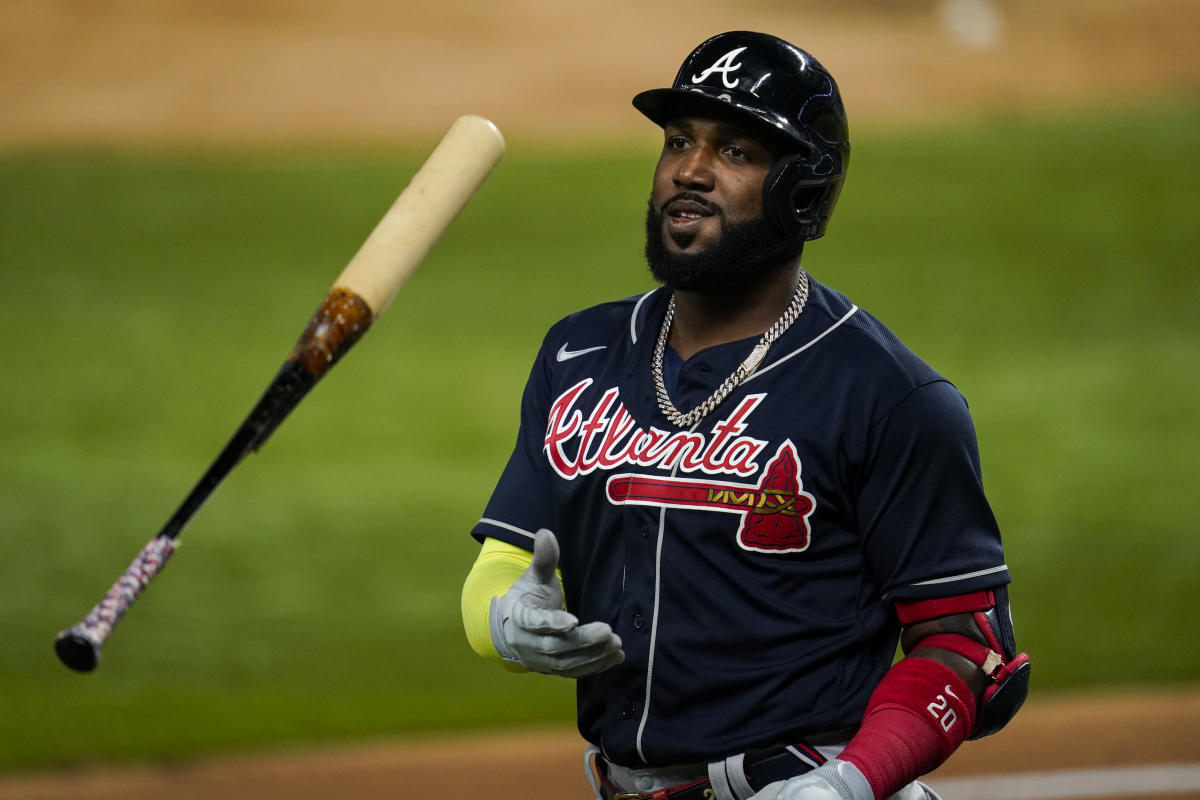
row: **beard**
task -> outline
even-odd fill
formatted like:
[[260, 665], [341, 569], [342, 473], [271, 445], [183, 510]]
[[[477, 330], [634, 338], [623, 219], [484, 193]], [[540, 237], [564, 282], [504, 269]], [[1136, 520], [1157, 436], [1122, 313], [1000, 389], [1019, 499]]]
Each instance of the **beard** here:
[[[801, 254], [804, 243], [775, 230], [763, 215], [746, 222], [730, 223], [719, 208], [690, 193], [683, 194], [710, 207], [720, 224], [721, 235], [713, 245], [696, 253], [676, 253], [668, 250], [662, 224], [663, 216], [650, 199], [647, 206], [645, 255], [650, 272], [658, 282], [673, 289], [708, 294], [741, 292], [763, 281], [779, 268], [794, 261]], [[685, 249], [693, 238], [689, 235], [675, 239], [677, 245]]]

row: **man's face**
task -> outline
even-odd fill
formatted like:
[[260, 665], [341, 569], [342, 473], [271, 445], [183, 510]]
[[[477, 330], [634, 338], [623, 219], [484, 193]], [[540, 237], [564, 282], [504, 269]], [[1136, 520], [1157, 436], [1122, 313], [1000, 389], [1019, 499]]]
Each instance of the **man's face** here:
[[763, 214], [763, 184], [777, 153], [737, 124], [701, 118], [684, 118], [664, 125], [665, 143], [655, 171], [647, 218], [646, 256], [652, 273], [661, 282], [674, 288], [702, 292], [726, 291], [739, 288], [763, 275], [764, 269], [795, 257], [800, 252], [798, 243], [771, 229]]

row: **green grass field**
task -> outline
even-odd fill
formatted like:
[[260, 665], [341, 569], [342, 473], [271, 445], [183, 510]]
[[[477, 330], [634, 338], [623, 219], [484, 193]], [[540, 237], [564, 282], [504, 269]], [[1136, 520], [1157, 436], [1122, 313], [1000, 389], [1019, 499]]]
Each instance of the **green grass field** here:
[[[654, 152], [641, 147], [552, 152], [515, 140], [506, 159], [370, 335], [320, 384], [262, 450], [239, 467], [189, 525], [175, 559], [115, 633], [95, 674], [71, 674], [52, 655], [52, 637], [86, 612], [167, 517], [256, 400], [336, 276], [433, 142], [398, 153], [363, 150], [263, 152], [0, 152], [0, 430], [0, 770], [114, 759], [165, 759], [322, 740], [567, 721], [574, 715], [568, 682], [504, 673], [471, 655], [460, 630], [457, 595], [476, 548], [467, 534], [512, 446], [520, 389], [546, 326], [579, 306], [646, 289], [640, 228]], [[1200, 410], [1200, 177], [1196, 169], [1200, 99], [1187, 97], [1128, 113], [1079, 112], [1049, 118], [1012, 115], [919, 129], [857, 131], [849, 180], [829, 235], [805, 253], [809, 270], [876, 314], [966, 393], [976, 417], [988, 489], [1006, 535], [1019, 639], [1036, 661], [1035, 692], [1192, 683], [1200, 679], [1200, 647], [1185, 620], [1198, 586]]]

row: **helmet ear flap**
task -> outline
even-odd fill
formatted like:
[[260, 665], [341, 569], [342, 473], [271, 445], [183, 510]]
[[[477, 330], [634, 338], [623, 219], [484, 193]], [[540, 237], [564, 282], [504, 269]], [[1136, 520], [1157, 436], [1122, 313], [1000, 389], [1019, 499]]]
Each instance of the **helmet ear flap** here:
[[816, 239], [823, 235], [834, 205], [839, 195], [845, 171], [845, 162], [841, 152], [834, 150], [819, 154], [814, 162], [814, 154], [793, 155], [782, 158], [773, 165], [764, 182], [764, 207], [767, 217], [787, 235], [803, 240]]

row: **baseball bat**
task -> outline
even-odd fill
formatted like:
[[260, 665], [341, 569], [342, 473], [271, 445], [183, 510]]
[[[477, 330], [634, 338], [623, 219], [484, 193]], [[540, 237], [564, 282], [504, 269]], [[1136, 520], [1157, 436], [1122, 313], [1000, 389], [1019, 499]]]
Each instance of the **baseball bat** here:
[[502, 156], [506, 142], [494, 124], [480, 116], [466, 115], [456, 120], [341, 273], [258, 402], [182, 503], [87, 616], [55, 637], [55, 651], [66, 666], [85, 673], [97, 667], [104, 644], [115, 626], [174, 552], [178, 535], [215, 488], [248, 453], [256, 451], [322, 376], [359, 340], [394, 298]]

